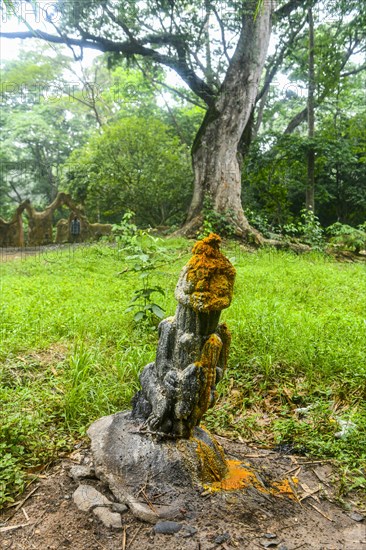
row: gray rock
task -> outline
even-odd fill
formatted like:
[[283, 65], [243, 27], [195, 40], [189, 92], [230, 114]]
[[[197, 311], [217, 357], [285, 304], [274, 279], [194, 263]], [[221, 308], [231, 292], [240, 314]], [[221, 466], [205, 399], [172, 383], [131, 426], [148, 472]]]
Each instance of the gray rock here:
[[126, 512], [128, 511], [128, 507], [124, 504], [118, 503], [113, 503], [112, 506], [112, 511], [117, 512], [121, 514]]
[[193, 536], [197, 533], [197, 529], [194, 527], [190, 525], [183, 525], [183, 526], [180, 532], [179, 531], [179, 536], [180, 536], [184, 538], [188, 538]]
[[93, 512], [104, 525], [109, 528], [120, 529], [122, 528], [122, 524], [121, 517], [119, 513], [112, 512], [112, 511], [105, 507], [97, 507], [93, 509]]
[[89, 485], [80, 485], [73, 494], [73, 498], [74, 502], [78, 508], [82, 511], [86, 512], [97, 506], [107, 506], [113, 504], [106, 497], [99, 492], [93, 487]]
[[364, 521], [365, 517], [365, 516], [356, 512], [352, 512], [349, 516], [351, 519], [357, 522], [361, 522]]
[[230, 534], [227, 532], [224, 533], [218, 536], [214, 539], [214, 542], [217, 544], [222, 544], [229, 541], [231, 538]]
[[75, 465], [70, 468], [70, 472], [69, 473], [75, 482], [77, 482], [81, 479], [87, 478], [91, 478], [95, 477], [95, 475], [94, 468], [90, 465]]
[[174, 534], [181, 530], [182, 528], [182, 524], [172, 521], [162, 521], [158, 523], [154, 526], [153, 530], [155, 534]]
[[[215, 468], [215, 456], [220, 469], [224, 457], [222, 449], [208, 433], [200, 428], [194, 429], [194, 438], [187, 440], [165, 439], [161, 441], [152, 434], [139, 431], [139, 423], [131, 418], [130, 412], [104, 417], [94, 422], [87, 432], [90, 438], [96, 476], [109, 486], [117, 501], [127, 504], [133, 514], [144, 521], [155, 523], [160, 519], [177, 519], [183, 514], [179, 511], [185, 506], [182, 495], [188, 487], [192, 490], [195, 485], [205, 479], [205, 470]], [[154, 486], [159, 488], [159, 492], [166, 494], [166, 502], [162, 505], [154, 505], [155, 513], [141, 497], [136, 497], [141, 489], [146, 487], [146, 480], [153, 480]], [[202, 452], [202, 448], [206, 448], [208, 452]], [[209, 464], [205, 464], [205, 459], [209, 459]]]

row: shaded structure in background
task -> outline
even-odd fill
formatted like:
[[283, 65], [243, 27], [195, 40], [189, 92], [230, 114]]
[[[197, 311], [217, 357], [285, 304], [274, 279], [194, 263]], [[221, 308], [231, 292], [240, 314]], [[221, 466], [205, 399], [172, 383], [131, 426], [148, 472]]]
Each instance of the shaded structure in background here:
[[24, 238], [24, 230], [22, 218], [22, 215], [24, 211], [31, 202], [28, 200], [21, 203], [15, 211], [12, 217], [8, 222], [0, 218], [0, 247], [24, 247], [25, 243]]
[[[75, 204], [70, 195], [66, 193], [59, 192], [54, 200], [45, 210], [40, 212], [35, 210], [29, 199], [19, 205], [10, 221], [8, 222], [0, 218], [0, 247], [13, 247], [36, 246], [51, 244], [54, 242], [53, 235], [53, 215], [55, 211], [62, 206], [67, 206], [70, 210], [69, 220], [60, 219], [56, 226], [56, 238], [55, 242], [58, 244], [75, 241], [72, 236], [71, 231], [71, 220], [76, 217], [80, 222], [80, 230], [77, 241], [81, 242], [98, 239], [102, 236], [107, 236], [111, 234], [112, 230], [112, 224], [90, 223], [81, 207]], [[22, 216], [25, 210], [28, 218], [28, 230], [27, 243], [25, 242], [23, 222]]]
[[59, 192], [53, 202], [43, 211], [39, 212], [35, 210], [33, 206], [29, 203], [26, 209], [29, 218], [28, 235], [28, 244], [31, 246], [45, 245], [53, 242], [53, 215], [54, 211], [64, 205], [68, 206], [72, 212], [76, 212], [79, 210], [72, 200], [70, 195], [65, 193]]
[[83, 242], [89, 240], [97, 240], [101, 237], [111, 235], [112, 231], [112, 224], [90, 223], [84, 213], [80, 210], [76, 212], [71, 210], [68, 219], [60, 219], [56, 225], [56, 243], [61, 244], [69, 242], [75, 242], [71, 232], [71, 224], [76, 215], [78, 220], [80, 223], [80, 232], [77, 238], [77, 242]]

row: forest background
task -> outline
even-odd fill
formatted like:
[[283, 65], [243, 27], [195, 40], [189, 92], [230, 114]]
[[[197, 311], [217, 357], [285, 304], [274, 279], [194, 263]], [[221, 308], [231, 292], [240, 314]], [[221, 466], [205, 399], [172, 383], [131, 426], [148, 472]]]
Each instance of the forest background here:
[[[207, 108], [172, 72], [138, 56], [127, 59], [106, 54], [96, 56], [91, 64], [75, 60], [68, 48], [33, 40], [25, 42], [17, 57], [1, 63], [1, 137], [0, 216], [7, 219], [19, 203], [29, 197], [39, 210], [49, 204], [60, 190], [70, 192], [75, 200], [83, 204], [91, 221], [119, 223], [127, 210], [134, 210], [139, 227], [160, 226], [174, 229], [184, 222], [192, 195], [193, 177], [190, 154], [191, 148]], [[366, 40], [364, 9], [356, 3], [333, 2], [313, 4], [313, 72], [309, 66], [309, 15], [306, 3], [290, 18], [282, 20], [274, 28], [271, 45], [256, 102], [242, 167], [242, 202], [249, 221], [266, 236], [276, 233], [298, 236], [308, 219], [305, 211], [309, 152], [314, 154], [314, 196], [312, 208], [320, 227], [331, 227], [327, 232], [333, 236], [340, 232], [340, 223], [364, 230], [366, 206], [366, 141], [365, 62]], [[230, 231], [218, 214], [213, 213], [208, 194], [204, 207], [205, 213], [220, 232]], [[313, 85], [315, 130], [309, 138], [308, 118], [309, 89]], [[207, 33], [215, 35], [218, 16], [213, 2], [207, 21]], [[214, 39], [211, 50], [206, 49], [206, 55], [216, 56]], [[60, 209], [55, 220], [64, 215]]]

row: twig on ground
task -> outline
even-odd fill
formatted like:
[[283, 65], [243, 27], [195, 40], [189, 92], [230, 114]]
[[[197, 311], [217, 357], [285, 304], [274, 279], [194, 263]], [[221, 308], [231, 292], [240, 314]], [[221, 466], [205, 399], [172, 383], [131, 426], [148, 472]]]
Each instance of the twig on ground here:
[[299, 498], [300, 502], [306, 499], [307, 498], [311, 497], [320, 491], [321, 487], [318, 488], [312, 491], [307, 493]]
[[334, 522], [334, 520], [328, 516], [321, 510], [316, 506], [313, 504], [309, 502], [308, 501], [309, 506], [310, 506], [314, 509], [321, 515], [329, 521]]
[[284, 473], [282, 477], [286, 478], [288, 475], [294, 472], [296, 472], [293, 477], [297, 477], [301, 470], [301, 466], [297, 466]]
[[124, 526], [122, 536], [122, 550], [126, 550], [126, 541], [127, 537], [126, 532], [127, 531], [126, 526]]
[[94, 540], [102, 549], [103, 550], [108, 550], [101, 542], [97, 540], [97, 539], [93, 534], [92, 536]]
[[329, 485], [322, 476], [319, 475], [313, 467], [311, 470], [321, 483], [323, 483], [327, 485]]
[[27, 524], [20, 524], [11, 526], [1, 527], [0, 529], [0, 533], [3, 533], [8, 532], [14, 530], [15, 530], [26, 527], [27, 526], [31, 524], [29, 523], [25, 523]]
[[158, 513], [157, 512], [155, 508], [152, 504], [148, 497], [147, 496], [143, 488], [142, 487], [141, 493], [143, 497], [147, 504], [154, 513]]
[[25, 509], [22, 507], [21, 509], [24, 515], [27, 522], [29, 522], [29, 517]]
[[302, 462], [299, 462], [299, 465], [314, 464], [328, 463], [332, 463], [332, 460], [328, 459], [323, 459], [325, 460], [314, 460]]
[[129, 542], [129, 546], [131, 546], [134, 541], [141, 530], [142, 529], [142, 525], [140, 525], [136, 530], [131, 538]]
[[223, 436], [216, 434], [215, 433], [215, 437], [218, 437], [216, 438], [221, 439], [232, 442], [233, 440], [224, 436]]
[[34, 529], [40, 524], [43, 518], [47, 512], [45, 509], [39, 518], [36, 522], [32, 524], [32, 528], [31, 528], [27, 537], [27, 540], [29, 540], [29, 539], [33, 533]]
[[22, 501], [11, 504], [9, 507], [16, 507], [14, 511], [9, 518], [7, 518], [6, 522], [10, 520], [24, 504], [39, 488], [39, 486], [36, 486]]
[[300, 506], [301, 508], [302, 506], [302, 505], [298, 495], [297, 491], [295, 487], [295, 485], [290, 478], [287, 478], [290, 486], [296, 499], [296, 500]]
[[255, 454], [257, 455], [253, 455], [247, 454], [249, 455], [243, 455], [243, 458], [263, 458], [263, 455]]

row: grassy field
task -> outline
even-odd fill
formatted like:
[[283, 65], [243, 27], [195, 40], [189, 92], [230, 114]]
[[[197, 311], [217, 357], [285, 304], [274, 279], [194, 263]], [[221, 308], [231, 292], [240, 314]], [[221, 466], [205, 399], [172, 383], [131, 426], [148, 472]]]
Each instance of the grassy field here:
[[[233, 338], [228, 370], [220, 387], [219, 405], [206, 415], [205, 424], [216, 433], [268, 446], [282, 445], [284, 449], [337, 460], [344, 492], [354, 487], [365, 487], [366, 437], [366, 343], [365, 269], [363, 265], [338, 263], [320, 254], [297, 255], [269, 250], [250, 253], [233, 244], [227, 244], [225, 251], [238, 270], [233, 305], [221, 316], [229, 325]], [[68, 451], [83, 437], [89, 424], [97, 417], [130, 407], [129, 401], [138, 387], [138, 375], [142, 367], [153, 359], [157, 342], [156, 327], [133, 322], [133, 313], [124, 312], [141, 281], [132, 267], [135, 261], [118, 248], [100, 244], [66, 248], [0, 264], [0, 403], [0, 504], [14, 498], [42, 467]], [[189, 256], [192, 243], [184, 240], [164, 241], [156, 257], [157, 267], [150, 275], [151, 284], [162, 284], [167, 290], [166, 296], [156, 295], [167, 316], [173, 314], [176, 304], [173, 294], [179, 272]], [[336, 437], [343, 427], [347, 433], [343, 438]]]

